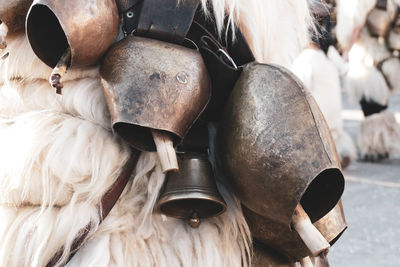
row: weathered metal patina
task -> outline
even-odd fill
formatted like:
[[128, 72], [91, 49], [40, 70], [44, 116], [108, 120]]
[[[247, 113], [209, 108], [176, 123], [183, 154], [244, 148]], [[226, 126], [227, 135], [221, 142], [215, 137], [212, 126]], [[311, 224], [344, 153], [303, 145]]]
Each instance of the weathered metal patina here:
[[347, 224], [345, 218], [341, 199], [336, 206], [326, 215], [318, 221], [314, 223], [315, 226], [321, 233], [330, 244], [332, 246], [340, 237], [347, 228]]
[[255, 267], [294, 267], [299, 266], [295, 264], [297, 263], [292, 262], [288, 259], [275, 250], [261, 244], [255, 243], [254, 246], [254, 250], [252, 262], [252, 266]]
[[26, 15], [33, 0], [0, 0], [0, 20], [7, 25], [9, 32], [15, 32], [24, 29]]
[[117, 7], [114, 0], [102, 0], [88, 1], [74, 0], [68, 1], [46, 0], [35, 0], [28, 13], [26, 25], [27, 36], [34, 52], [41, 60], [51, 67], [54, 68], [61, 57], [69, 46], [71, 50], [71, 66], [83, 66], [95, 64], [110, 46], [113, 42], [119, 30], [119, 19]]
[[167, 174], [166, 183], [158, 202], [158, 210], [162, 213], [177, 218], [183, 219], [206, 218], [219, 215], [226, 210], [226, 206], [225, 202], [218, 191], [215, 181], [211, 165], [206, 155], [194, 153], [178, 153], [179, 172], [171, 172]]
[[175, 146], [180, 142], [206, 106], [210, 98], [211, 92], [209, 76], [200, 53], [196, 50], [177, 45], [156, 40], [131, 35], [122, 40], [112, 47], [105, 57], [101, 67], [101, 78], [108, 106], [111, 114], [113, 130], [132, 146], [140, 150], [155, 151], [155, 146], [150, 129], [162, 130], [172, 134]]
[[327, 125], [313, 98], [292, 73], [279, 66], [252, 63], [245, 66], [241, 75], [235, 86], [226, 106], [218, 134], [218, 153], [227, 176], [238, 197], [247, 208], [282, 225], [289, 229], [296, 206], [300, 203], [313, 223], [321, 218], [333, 208], [339, 200], [344, 190], [344, 180], [336, 150]]

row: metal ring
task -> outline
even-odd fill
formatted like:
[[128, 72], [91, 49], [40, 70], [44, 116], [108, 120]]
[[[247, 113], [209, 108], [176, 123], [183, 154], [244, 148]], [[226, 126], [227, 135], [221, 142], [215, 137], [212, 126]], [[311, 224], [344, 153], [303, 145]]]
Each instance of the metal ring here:
[[134, 17], [134, 12], [133, 11], [129, 11], [126, 13], [126, 17], [131, 19], [132, 18]]
[[220, 49], [217, 50], [217, 53], [220, 53], [228, 59], [228, 60], [235, 69], [239, 69], [238, 68], [235, 62], [234, 61], [226, 51], [220, 48]]

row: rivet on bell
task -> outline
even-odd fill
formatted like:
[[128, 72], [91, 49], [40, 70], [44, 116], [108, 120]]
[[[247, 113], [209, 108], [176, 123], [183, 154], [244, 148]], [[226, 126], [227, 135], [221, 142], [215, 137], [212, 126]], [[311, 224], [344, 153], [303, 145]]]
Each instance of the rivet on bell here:
[[200, 219], [197, 212], [194, 212], [188, 222], [189, 225], [193, 228], [195, 228], [199, 227], [200, 223]]
[[133, 18], [134, 17], [134, 13], [132, 11], [128, 11], [126, 14], [127, 18]]

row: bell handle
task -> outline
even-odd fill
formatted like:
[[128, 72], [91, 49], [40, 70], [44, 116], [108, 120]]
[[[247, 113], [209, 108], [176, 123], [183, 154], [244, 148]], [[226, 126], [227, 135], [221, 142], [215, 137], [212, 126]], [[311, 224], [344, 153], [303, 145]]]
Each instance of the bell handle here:
[[312, 256], [316, 256], [322, 253], [326, 254], [330, 246], [327, 241], [317, 229], [311, 222], [307, 214], [299, 203], [296, 208], [292, 217], [292, 225], [299, 235], [312, 254]]
[[166, 173], [172, 171], [177, 171], [179, 170], [176, 153], [174, 148], [173, 146], [173, 142], [171, 136], [167, 133], [159, 130], [151, 129], [151, 130], [153, 137], [157, 150], [158, 155], [160, 160], [163, 173]]
[[56, 88], [56, 93], [61, 95], [62, 93], [61, 89], [63, 88], [63, 84], [62, 84], [61, 80], [66, 73], [71, 60], [71, 50], [72, 49], [68, 48], [66, 50], [60, 58], [58, 62], [52, 72], [50, 76], [49, 81], [52, 87]]
[[313, 263], [312, 262], [310, 257], [309, 256], [302, 258], [300, 261], [300, 263], [301, 267], [314, 267]]
[[8, 33], [8, 28], [7, 26], [3, 21], [0, 25], [0, 49], [5, 49], [7, 46], [6, 40], [5, 39]]

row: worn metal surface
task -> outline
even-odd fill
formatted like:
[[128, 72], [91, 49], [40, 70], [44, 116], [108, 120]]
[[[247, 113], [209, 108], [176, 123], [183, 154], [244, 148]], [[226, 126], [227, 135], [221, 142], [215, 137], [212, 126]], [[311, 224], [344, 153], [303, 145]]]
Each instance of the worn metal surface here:
[[344, 190], [344, 179], [340, 169], [337, 153], [327, 125], [315, 102], [311, 96], [294, 76], [282, 67], [255, 63], [246, 65], [227, 103], [218, 133], [218, 153], [227, 176], [241, 202], [249, 209], [289, 228], [294, 210], [300, 200], [303, 207], [313, 222], [321, 218], [333, 208], [339, 200]]
[[9, 32], [15, 32], [24, 29], [26, 15], [33, 0], [0, 0], [0, 20], [5, 23], [8, 27]]
[[248, 209], [244, 206], [242, 206], [243, 212], [251, 232], [253, 239], [258, 242], [273, 248], [277, 251], [281, 253], [292, 261], [297, 261], [311, 254], [311, 253], [306, 246], [296, 231], [292, 230], [286, 225], [279, 223], [275, 222]]
[[118, 9], [120, 13], [124, 12], [133, 7], [133, 6], [139, 4], [137, 3], [144, 1], [142, 0], [116, 0], [116, 2]]
[[149, 128], [167, 131], [173, 134], [174, 145], [178, 144], [207, 105], [211, 95], [210, 80], [202, 58], [197, 50], [160, 41], [131, 35], [117, 43], [106, 55], [101, 67], [101, 78], [108, 106], [111, 114], [113, 130], [133, 146], [140, 150], [155, 151], [155, 145]]
[[68, 46], [71, 48], [71, 65], [75, 66], [90, 65], [95, 64], [104, 53], [112, 44], [118, 32], [119, 22], [118, 12], [116, 4], [114, 0], [100, 0], [90, 1], [72, 0], [68, 1], [46, 0], [35, 0], [28, 14], [26, 27], [29, 41], [35, 54], [44, 62], [51, 67], [55, 67], [58, 61]]
[[342, 202], [341, 199], [336, 206], [326, 215], [322, 218], [313, 224], [321, 233], [324, 237], [330, 244], [332, 246], [340, 237], [347, 228], [347, 224], [345, 218]]
[[388, 14], [385, 10], [374, 8], [369, 14], [367, 18], [367, 26], [369, 30], [372, 35], [376, 36], [385, 37], [389, 29], [391, 22], [390, 16]]
[[167, 174], [166, 183], [163, 192], [160, 197], [158, 202], [157, 209], [162, 213], [174, 217], [184, 219], [189, 219], [195, 212], [200, 219], [219, 215], [226, 210], [226, 204], [219, 192], [216, 185], [211, 165], [207, 158], [207, 156], [193, 153], [178, 153], [179, 172], [171, 172]]
[[285, 257], [275, 250], [272, 249], [264, 245], [258, 244], [254, 244], [254, 252], [252, 260], [252, 267], [296, 267], [297, 265]]

